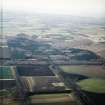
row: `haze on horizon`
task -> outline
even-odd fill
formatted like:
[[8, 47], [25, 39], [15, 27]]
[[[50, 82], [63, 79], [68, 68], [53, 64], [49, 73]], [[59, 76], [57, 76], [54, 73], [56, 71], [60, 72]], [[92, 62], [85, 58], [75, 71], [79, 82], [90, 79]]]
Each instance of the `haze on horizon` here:
[[92, 16], [90, 17], [104, 16], [105, 14], [105, 0], [1, 0], [3, 1], [3, 5], [4, 11], [14, 11], [29, 12], [33, 12], [31, 13], [36, 12], [42, 13], [59, 14], [73, 15], [82, 16]]

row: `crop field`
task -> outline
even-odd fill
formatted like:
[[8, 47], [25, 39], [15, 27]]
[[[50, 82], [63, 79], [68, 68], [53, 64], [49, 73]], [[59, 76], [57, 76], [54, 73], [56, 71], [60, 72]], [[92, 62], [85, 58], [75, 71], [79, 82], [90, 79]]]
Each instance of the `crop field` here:
[[13, 79], [13, 73], [12, 72], [13, 68], [9, 66], [0, 66], [0, 79]]
[[32, 66], [29, 65], [25, 66], [18, 66], [17, 69], [20, 76], [54, 76], [54, 73], [50, 70], [49, 65], [38, 65]]
[[31, 104], [32, 103], [36, 103], [38, 105], [77, 105], [77, 104], [74, 100], [74, 99], [71, 95], [65, 94], [46, 94], [44, 95], [35, 95], [30, 97]]
[[0, 90], [4, 89], [13, 88], [15, 85], [16, 87], [16, 80], [14, 79], [9, 79], [11, 80], [5, 79], [7, 80], [0, 80]]
[[99, 79], [93, 78], [95, 79], [92, 78], [90, 79], [83, 80], [77, 83], [82, 89], [88, 91], [98, 93], [105, 93], [105, 79]]
[[77, 74], [89, 77], [94, 77], [101, 78], [105, 78], [105, 68], [101, 66], [93, 65], [89, 66], [91, 65], [81, 65], [77, 66], [79, 65], [72, 66], [68, 65], [66, 66], [60, 66], [60, 68], [61, 68], [63, 72], [65, 72], [69, 74], [69, 73], [72, 74]]
[[12, 54], [12, 58], [17, 59], [25, 59], [25, 56], [23, 52], [15, 51], [13, 51]]
[[64, 91], [65, 89], [65, 87], [63, 83], [60, 79], [55, 76], [32, 76], [34, 77], [30, 76], [23, 76], [22, 75], [21, 80], [25, 88], [25, 90], [26, 88], [28, 92], [42, 92], [49, 91], [47, 92], [51, 91], [55, 91], [53, 92], [60, 91]]
[[0, 105], [18, 105], [22, 104], [18, 101], [16, 101], [12, 99], [4, 98], [0, 98]]

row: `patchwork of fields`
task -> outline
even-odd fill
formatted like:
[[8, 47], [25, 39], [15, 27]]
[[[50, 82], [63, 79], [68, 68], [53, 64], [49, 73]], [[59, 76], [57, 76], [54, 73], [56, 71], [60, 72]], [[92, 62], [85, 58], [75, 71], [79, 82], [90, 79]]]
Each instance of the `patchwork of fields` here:
[[[81, 87], [81, 89], [86, 91], [93, 92], [93, 93], [105, 93], [105, 67], [100, 65], [75, 65], [74, 67], [73, 65], [60, 66], [61, 69], [62, 69], [62, 70], [65, 75], [64, 75], [65, 77], [69, 76], [69, 78], [71, 78], [72, 79], [73, 76], [75, 76], [75, 78], [77, 78], [78, 79], [78, 81], [76, 81], [78, 86], [79, 85]], [[78, 76], [80, 76], [82, 79], [78, 79]], [[81, 76], [84, 76], [84, 77], [81, 77]], [[86, 77], [86, 78], [83, 78]]]

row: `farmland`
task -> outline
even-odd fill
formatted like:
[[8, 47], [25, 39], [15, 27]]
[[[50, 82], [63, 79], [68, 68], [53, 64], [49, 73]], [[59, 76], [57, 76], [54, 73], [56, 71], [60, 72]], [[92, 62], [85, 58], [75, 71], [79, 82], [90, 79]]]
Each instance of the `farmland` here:
[[86, 79], [81, 81], [77, 83], [80, 87], [83, 93], [85, 93], [85, 94], [88, 98], [88, 99], [92, 101], [92, 103], [94, 103], [96, 105], [104, 105], [105, 103], [105, 79], [93, 78], [89, 78], [91, 79]]
[[92, 78], [90, 79], [83, 80], [79, 82], [78, 81], [78, 85], [84, 90], [97, 93], [105, 93], [105, 79], [99, 79], [93, 78], [95, 79]]
[[71, 65], [69, 66], [60, 66], [60, 68], [61, 68], [63, 72], [65, 72], [69, 74], [77, 74], [89, 77], [94, 77], [101, 78], [105, 78], [105, 68], [101, 66], [97, 65], [93, 66], [95, 65], [88, 66], [90, 65], [74, 65], [76, 66]]
[[27, 88], [27, 92], [37, 92], [35, 93], [40, 92], [51, 92], [55, 91], [53, 92], [65, 91], [65, 87], [63, 83], [58, 77], [54, 76], [21, 76], [21, 80], [25, 88], [26, 90]]
[[31, 103], [36, 103], [38, 105], [54, 105], [52, 104], [59, 105], [77, 105], [77, 104], [74, 100], [74, 99], [71, 95], [65, 94], [51, 94], [53, 95], [49, 94], [44, 94], [46, 95], [35, 95], [30, 97]]
[[17, 66], [17, 69], [20, 76], [54, 76], [54, 73], [50, 70], [49, 65], [36, 65], [32, 66], [30, 65], [24, 66], [25, 65], [21, 66]]
[[13, 68], [8, 66], [0, 66], [0, 79], [13, 79], [14, 78], [13, 75]]

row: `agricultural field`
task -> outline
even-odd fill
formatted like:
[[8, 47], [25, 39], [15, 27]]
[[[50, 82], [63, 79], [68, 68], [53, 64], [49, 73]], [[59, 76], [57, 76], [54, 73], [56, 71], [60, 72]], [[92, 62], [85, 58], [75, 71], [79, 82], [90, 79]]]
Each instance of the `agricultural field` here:
[[35, 95], [30, 97], [30, 101], [32, 104], [32, 105], [36, 103], [38, 105], [77, 105], [77, 102], [75, 102], [74, 98], [69, 94], [70, 95], [66, 94], [46, 94], [44, 95]]
[[30, 93], [31, 92], [54, 92], [65, 91], [65, 89], [66, 89], [64, 84], [58, 77], [54, 76], [21, 76], [21, 80], [23, 85], [24, 85], [25, 90]]
[[0, 66], [0, 79], [13, 79], [14, 78], [13, 73], [13, 69], [14, 71], [13, 67], [9, 66]]
[[16, 51], [12, 52], [12, 58], [15, 59], [25, 59], [25, 55], [24, 52], [21, 52]]
[[105, 38], [104, 34], [105, 36], [105, 32], [104, 29], [96, 27], [87, 27], [89, 28], [81, 29], [80, 32], [81, 33], [88, 36], [89, 39], [94, 41], [97, 42], [104, 42], [105, 41], [104, 37]]
[[4, 45], [0, 45], [0, 59], [10, 59], [10, 48], [9, 50], [8, 46]]
[[62, 71], [68, 74], [75, 74], [82, 75], [88, 77], [92, 77], [93, 79], [93, 77], [97, 78], [95, 77], [100, 78], [105, 78], [105, 68], [103, 66], [95, 65], [77, 65], [73, 66], [67, 65], [65, 66], [61, 66], [59, 67], [63, 70]]
[[77, 83], [81, 88], [83, 90], [96, 93], [105, 93], [105, 79], [100, 79], [93, 78], [89, 79], [86, 79], [81, 81]]
[[11, 98], [7, 99], [9, 98], [2, 98], [4, 99], [0, 98], [0, 105], [18, 105], [22, 104], [18, 101], [13, 100], [15, 99], [9, 99]]
[[17, 70], [20, 76], [54, 76], [54, 73], [50, 70], [49, 65], [37, 65], [33, 66], [29, 65], [25, 66], [24, 65], [22, 66], [17, 66]]
[[82, 92], [87, 96], [90, 101], [91, 99], [91, 103], [92, 102], [96, 105], [104, 105], [105, 103], [105, 79], [93, 78], [89, 78], [91, 79], [80, 80], [82, 81], [78, 82], [77, 83], [81, 89]]
[[76, 65], [78, 66], [74, 65], [76, 66], [61, 66], [62, 72], [63, 70], [62, 74], [64, 74], [64, 78], [67, 79], [65, 78], [69, 79], [68, 78], [74, 81], [75, 83], [76, 81], [77, 86], [80, 87], [80, 88], [82, 92], [82, 93], [86, 95], [90, 101], [91, 102], [95, 104], [96, 105], [104, 105], [105, 101], [104, 98], [105, 100], [105, 68], [103, 66], [95, 65]]
[[[10, 93], [11, 88], [15, 87], [16, 85], [16, 81], [14, 77], [13, 70], [14, 70], [12, 66], [0, 66], [0, 97], [1, 95], [5, 96], [3, 95], [8, 95], [12, 93], [11, 91]], [[9, 88], [9, 92], [8, 90]]]

